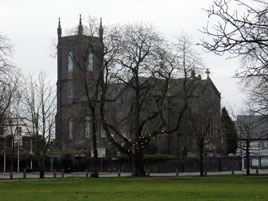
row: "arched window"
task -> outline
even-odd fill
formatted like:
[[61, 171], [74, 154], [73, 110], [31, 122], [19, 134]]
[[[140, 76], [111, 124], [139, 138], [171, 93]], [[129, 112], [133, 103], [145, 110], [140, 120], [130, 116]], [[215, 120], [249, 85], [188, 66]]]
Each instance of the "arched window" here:
[[68, 127], [69, 139], [73, 139], [73, 122], [71, 118], [70, 118], [68, 123]]
[[93, 54], [91, 51], [88, 56], [88, 71], [93, 71]]
[[73, 69], [73, 53], [70, 51], [69, 50], [68, 57], [68, 66], [67, 70], [70, 71], [74, 70]]
[[85, 137], [88, 138], [90, 137], [91, 129], [91, 122], [89, 116], [87, 116], [85, 120]]

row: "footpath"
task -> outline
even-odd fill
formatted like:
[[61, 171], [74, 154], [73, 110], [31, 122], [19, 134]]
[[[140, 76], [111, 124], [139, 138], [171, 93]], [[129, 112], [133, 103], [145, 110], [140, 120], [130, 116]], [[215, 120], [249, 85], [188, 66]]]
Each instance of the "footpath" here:
[[[68, 173], [56, 172], [56, 174], [53, 172], [45, 172], [45, 178], [55, 178], [68, 177], [85, 177], [90, 176], [90, 172], [86, 173], [87, 172], [74, 172]], [[149, 173], [149, 176], [154, 177], [166, 177], [185, 176], [199, 176], [199, 172], [180, 172], [178, 173], [174, 172], [170, 172], [168, 173]], [[227, 175], [231, 175], [233, 173], [230, 171], [218, 171], [216, 172], [207, 172], [207, 176]], [[102, 177], [117, 177], [119, 176], [118, 172], [99, 172], [99, 176]], [[39, 172], [29, 172], [31, 173], [26, 173], [26, 178], [29, 179], [38, 179], [39, 177]], [[257, 173], [255, 169], [251, 169], [251, 174], [268, 174], [268, 169], [259, 169]], [[24, 177], [25, 176], [23, 172], [13, 172], [13, 179], [23, 179]], [[10, 173], [8, 172], [0, 172], [0, 179], [2, 180], [6, 180], [10, 179]], [[120, 175], [122, 177], [129, 177], [133, 174], [130, 172], [121, 172]], [[235, 171], [234, 174], [237, 175], [246, 175], [246, 170], [242, 170], [238, 171]]]

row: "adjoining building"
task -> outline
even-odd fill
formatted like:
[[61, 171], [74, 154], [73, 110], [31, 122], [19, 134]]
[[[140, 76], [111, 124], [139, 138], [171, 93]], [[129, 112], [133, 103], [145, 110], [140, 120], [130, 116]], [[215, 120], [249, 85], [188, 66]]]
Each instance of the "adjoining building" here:
[[0, 148], [7, 147], [9, 147], [20, 146], [24, 148], [24, 150], [30, 152], [31, 140], [31, 138], [33, 134], [32, 127], [27, 119], [23, 117], [11, 117], [13, 118], [8, 117], [10, 118], [5, 118], [1, 126], [3, 128], [3, 132], [0, 136], [0, 143], [4, 146], [0, 146]]
[[[10, 156], [13, 157], [17, 157], [17, 168], [19, 171], [20, 157], [22, 155], [32, 155], [33, 151], [33, 139], [32, 141], [33, 132], [32, 127], [30, 123], [26, 118], [22, 117], [9, 117], [4, 119], [1, 125], [0, 125], [3, 131], [1, 135], [0, 136], [0, 154], [3, 154], [3, 171], [6, 171], [7, 165], [7, 161], [10, 161]], [[32, 159], [31, 162], [28, 164], [30, 169], [32, 169]]]
[[247, 158], [246, 157], [248, 152], [250, 159], [250, 164], [252, 168], [268, 168], [268, 116], [262, 115], [238, 115], [235, 123], [238, 135], [238, 144], [237, 155], [242, 157], [242, 168], [245, 169], [246, 167]]
[[[80, 18], [77, 34], [69, 36], [62, 36], [62, 29], [59, 21], [58, 30], [57, 61], [58, 76], [57, 81], [57, 104], [56, 127], [56, 142], [58, 149], [63, 150], [86, 151], [92, 149], [92, 142], [90, 114], [86, 107], [87, 102], [85, 89], [82, 80], [82, 76], [86, 75], [89, 80], [88, 94], [93, 97], [101, 71], [102, 61], [101, 57], [103, 49], [103, 29], [101, 24], [98, 36], [88, 36], [83, 34], [83, 26]], [[195, 145], [194, 133], [196, 133], [195, 126], [205, 130], [205, 128], [192, 122], [202, 122], [207, 116], [211, 115], [206, 142], [215, 137], [214, 142], [209, 144], [206, 154], [212, 156], [221, 155], [225, 154], [223, 147], [223, 138], [221, 134], [220, 118], [221, 116], [221, 95], [213, 83], [209, 76], [209, 72], [207, 69], [207, 78], [203, 79], [192, 71], [191, 77], [185, 79], [192, 80], [196, 89], [194, 93], [198, 99], [193, 97], [190, 101], [191, 109], [186, 112], [181, 129], [171, 134], [165, 135], [157, 136], [155, 143], [156, 153], [168, 154], [180, 157], [196, 155], [197, 149]], [[110, 118], [117, 119], [126, 114], [125, 112], [130, 108], [131, 96], [130, 89], [124, 83], [111, 83], [108, 87], [109, 100], [110, 109], [109, 107]], [[110, 155], [115, 149], [109, 141], [100, 123], [97, 132], [97, 145], [100, 152]], [[167, 115], [167, 125], [170, 126], [175, 123], [176, 111], [172, 111], [172, 107], [179, 107], [182, 101], [177, 101], [176, 97], [169, 96], [168, 103], [171, 108]], [[180, 92], [184, 78], [182, 79], [172, 79], [173, 89]], [[125, 129], [125, 136], [132, 136], [131, 121]], [[190, 115], [191, 110], [196, 112], [194, 117]], [[147, 80], [150, 78], [142, 77], [141, 81]], [[161, 80], [156, 80], [157, 84], [161, 84]], [[201, 107], [203, 112], [198, 111]]]

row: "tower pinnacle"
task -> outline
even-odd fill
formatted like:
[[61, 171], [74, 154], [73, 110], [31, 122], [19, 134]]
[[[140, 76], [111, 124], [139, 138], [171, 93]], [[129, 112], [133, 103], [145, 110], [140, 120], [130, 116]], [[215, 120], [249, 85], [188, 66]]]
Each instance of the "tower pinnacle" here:
[[58, 23], [58, 29], [57, 30], [58, 38], [60, 38], [62, 33], [61, 25], [60, 21], [60, 17], [59, 16]]
[[82, 23], [81, 14], [80, 15], [79, 22], [78, 31], [78, 35], [82, 35], [83, 33], [83, 27]]
[[103, 39], [103, 31], [102, 22], [102, 18], [100, 18], [100, 22], [99, 31], [99, 36], [102, 41]]
[[207, 74], [207, 80], [209, 78], [210, 72], [208, 68], [207, 69], [205, 73]]

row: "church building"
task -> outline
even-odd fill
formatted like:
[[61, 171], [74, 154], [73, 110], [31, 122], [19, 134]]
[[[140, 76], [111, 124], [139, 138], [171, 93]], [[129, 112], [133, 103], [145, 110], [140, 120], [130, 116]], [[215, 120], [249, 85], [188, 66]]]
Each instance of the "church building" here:
[[[90, 112], [88, 108], [87, 96], [98, 96], [96, 87], [101, 77], [102, 70], [103, 34], [102, 22], [100, 23], [98, 36], [89, 36], [84, 34], [82, 22], [80, 17], [77, 33], [73, 35], [63, 36], [60, 21], [59, 22], [57, 31], [58, 35], [57, 56], [57, 104], [56, 127], [56, 145], [59, 150], [72, 150], [76, 152], [90, 152], [92, 149], [92, 126]], [[201, 114], [197, 117], [189, 116], [190, 110], [185, 115], [183, 123], [180, 130], [170, 134], [157, 136], [154, 143], [155, 153], [168, 154], [180, 157], [195, 155], [196, 151], [193, 147], [196, 140], [194, 132], [196, 132], [191, 129], [195, 126], [192, 121], [201, 121], [211, 114]], [[221, 99], [221, 95], [217, 89], [209, 76], [209, 70], [206, 70], [207, 78], [202, 80], [201, 76], [196, 76], [194, 70], [189, 78], [196, 81], [197, 90], [196, 95], [202, 98], [202, 104], [211, 111], [213, 121], [209, 127], [210, 136], [220, 135]], [[124, 113], [130, 104], [123, 102], [130, 99], [128, 91], [128, 87], [123, 84], [114, 85], [111, 83], [109, 87], [111, 118], [116, 118]], [[108, 139], [100, 122], [97, 128], [97, 145], [99, 154], [105, 156], [114, 154], [116, 149]], [[207, 154], [210, 155], [221, 154], [224, 152], [222, 143], [224, 141], [221, 136], [216, 140], [217, 142], [210, 145]], [[174, 124], [174, 112], [167, 113], [168, 125]], [[174, 87], [181, 85], [184, 78], [173, 79]], [[192, 106], [192, 110], [197, 110], [198, 104], [194, 99], [191, 102]], [[181, 104], [173, 101], [171, 105]], [[85, 80], [87, 80], [87, 87], [85, 87]], [[91, 105], [96, 106], [93, 100]], [[129, 135], [132, 135], [130, 130]]]

